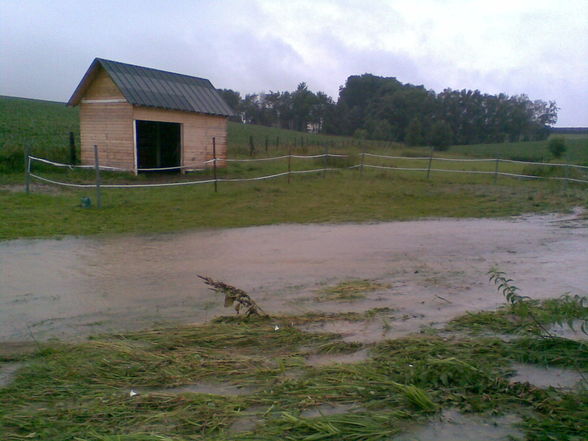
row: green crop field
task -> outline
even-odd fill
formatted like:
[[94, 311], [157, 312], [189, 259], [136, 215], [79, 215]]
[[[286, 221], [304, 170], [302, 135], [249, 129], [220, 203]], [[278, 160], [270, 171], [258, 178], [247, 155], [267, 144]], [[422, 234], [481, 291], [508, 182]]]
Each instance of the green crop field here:
[[[484, 144], [457, 146], [452, 146], [448, 152], [458, 155], [465, 155], [469, 156], [511, 159], [527, 161], [551, 161], [552, 157], [547, 148], [548, 140], [544, 141], [522, 142], [491, 144]], [[567, 160], [572, 163], [588, 165], [588, 135], [556, 135], [565, 139], [567, 150]], [[556, 162], [565, 162], [565, 157]]]
[[[69, 133], [73, 131], [76, 143], [79, 149], [79, 113], [77, 108], [69, 108], [63, 103], [0, 96], [0, 171], [10, 155], [22, 157], [22, 152], [26, 144], [30, 144], [33, 154], [55, 160], [67, 162], [69, 158]], [[381, 141], [359, 140], [347, 137], [308, 134], [295, 131], [252, 125], [247, 125], [230, 122], [228, 128], [228, 142], [229, 154], [233, 156], [247, 156], [250, 152], [250, 140], [252, 139], [256, 154], [285, 154], [291, 149], [298, 153], [313, 153], [322, 152], [326, 147], [331, 151], [359, 153], [365, 151], [407, 156], [426, 156], [430, 151], [426, 148], [409, 148], [401, 144]], [[534, 161], [552, 160], [547, 148], [548, 141], [524, 142], [459, 146], [452, 146], [443, 156], [466, 156]], [[563, 135], [568, 149], [568, 159], [571, 163], [588, 164], [588, 135]], [[13, 160], [14, 165], [19, 161]]]

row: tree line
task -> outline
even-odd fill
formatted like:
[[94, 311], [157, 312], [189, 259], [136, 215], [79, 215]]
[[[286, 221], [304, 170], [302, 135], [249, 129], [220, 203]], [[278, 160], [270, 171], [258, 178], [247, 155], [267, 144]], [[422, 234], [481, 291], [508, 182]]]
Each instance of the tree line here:
[[402, 142], [412, 145], [432, 145], [440, 149], [455, 144], [470, 144], [526, 140], [539, 140], [547, 138], [551, 127], [557, 120], [557, 107], [554, 101], [531, 100], [525, 95], [487, 94], [479, 91], [446, 89], [439, 93], [424, 87], [400, 82], [395, 78], [363, 74], [348, 77], [344, 86], [340, 87], [337, 102], [324, 93], [310, 91], [305, 83], [300, 83], [294, 91], [248, 94], [242, 97], [239, 92], [228, 89], [219, 90], [223, 97], [236, 113], [233, 119], [240, 122], [310, 132], [350, 136], [358, 138]]

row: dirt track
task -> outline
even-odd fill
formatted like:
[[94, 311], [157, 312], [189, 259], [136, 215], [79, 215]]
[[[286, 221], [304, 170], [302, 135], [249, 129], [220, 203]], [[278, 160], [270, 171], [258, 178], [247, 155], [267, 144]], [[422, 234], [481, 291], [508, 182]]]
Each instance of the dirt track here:
[[[397, 309], [390, 324], [396, 335], [414, 331], [433, 322], [442, 322], [465, 311], [496, 307], [503, 300], [488, 280], [486, 272], [495, 265], [513, 278], [524, 294], [537, 298], [552, 297], [565, 293], [588, 295], [588, 222], [576, 213], [569, 215], [530, 216], [506, 220], [432, 220], [369, 224], [317, 225], [285, 225], [224, 230], [205, 230], [176, 234], [45, 240], [19, 240], [0, 243], [0, 340], [13, 341], [55, 337], [74, 338], [94, 333], [142, 328], [158, 323], [204, 321], [229, 310], [222, 310], [222, 299], [212, 293], [197, 279], [196, 274], [205, 274], [247, 290], [264, 309], [271, 313], [299, 313], [309, 311], [358, 311], [385, 306]], [[391, 288], [369, 294], [365, 300], [350, 302], [314, 302], [318, 288], [352, 278], [368, 278], [388, 284]]]

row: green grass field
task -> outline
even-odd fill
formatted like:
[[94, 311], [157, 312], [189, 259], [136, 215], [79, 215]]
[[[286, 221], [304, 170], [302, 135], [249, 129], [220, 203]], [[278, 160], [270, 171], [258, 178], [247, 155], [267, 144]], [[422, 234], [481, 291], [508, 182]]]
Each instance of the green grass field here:
[[[77, 111], [58, 103], [0, 97], [0, 239], [88, 234], [172, 231], [203, 227], [231, 227], [293, 222], [358, 222], [414, 219], [421, 217], [469, 217], [506, 216], [524, 213], [568, 210], [574, 206], [588, 206], [588, 186], [581, 184], [566, 185], [562, 182], [521, 180], [500, 176], [495, 183], [495, 161], [456, 163], [441, 160], [455, 158], [457, 146], [442, 154], [436, 152], [432, 167], [447, 170], [488, 172], [483, 174], [431, 172], [429, 180], [425, 171], [380, 170], [366, 166], [426, 168], [429, 160], [415, 158], [429, 155], [427, 148], [410, 148], [397, 144], [358, 141], [348, 138], [308, 135], [290, 131], [230, 123], [229, 128], [229, 158], [249, 158], [249, 135], [255, 138], [257, 158], [282, 155], [289, 151], [303, 155], [322, 153], [327, 146], [330, 153], [347, 154], [347, 158], [292, 159], [291, 166], [294, 172], [333, 166], [339, 170], [326, 174], [292, 175], [289, 185], [286, 176], [269, 181], [238, 183], [219, 183], [219, 193], [214, 193], [212, 184], [166, 188], [120, 189], [102, 190], [103, 210], [80, 208], [80, 198], [89, 197], [96, 203], [94, 189], [73, 189], [44, 185], [33, 185], [33, 195], [23, 194], [23, 144], [30, 141], [35, 155], [64, 162], [68, 160], [68, 131], [78, 131]], [[220, 178], [249, 178], [286, 172], [288, 168], [287, 160], [233, 163], [219, 171]], [[124, 173], [103, 173], [103, 183], [122, 183], [139, 184], [212, 179], [211, 169], [186, 175], [135, 176]], [[33, 172], [47, 178], [64, 182], [93, 184], [94, 172], [52, 168], [34, 163]], [[499, 172], [554, 177], [563, 177], [566, 171], [560, 167], [541, 167], [501, 162]], [[360, 164], [363, 151], [403, 157], [394, 160], [365, 156], [363, 173], [347, 167]], [[572, 169], [567, 172], [571, 178], [588, 179], [588, 170]], [[471, 146], [470, 156], [477, 149], [508, 149], [512, 144], [494, 146]], [[542, 147], [532, 143], [535, 147], [525, 146], [527, 153]], [[574, 137], [579, 144], [586, 140], [582, 137]]]

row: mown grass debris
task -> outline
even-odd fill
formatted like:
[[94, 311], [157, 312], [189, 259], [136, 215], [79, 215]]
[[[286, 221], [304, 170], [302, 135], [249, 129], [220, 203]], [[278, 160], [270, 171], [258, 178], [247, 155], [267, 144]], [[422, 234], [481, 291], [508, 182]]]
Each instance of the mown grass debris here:
[[333, 286], [328, 286], [320, 289], [316, 298], [316, 300], [320, 302], [333, 301], [351, 301], [363, 299], [366, 297], [367, 293], [377, 291], [388, 289], [390, 285], [366, 279], [349, 279], [341, 282]]
[[[236, 318], [201, 325], [175, 327], [96, 337], [89, 341], [77, 343], [42, 343], [19, 370], [11, 383], [0, 389], [0, 431], [7, 440], [80, 441], [212, 440], [224, 441], [304, 439], [345, 440], [387, 440], [430, 415], [448, 409], [484, 415], [509, 413], [519, 415], [524, 433], [535, 440], [588, 438], [588, 395], [585, 390], [543, 388], [512, 381], [512, 362], [529, 362], [550, 366], [570, 364], [583, 372], [588, 372], [587, 350], [583, 343], [543, 337], [531, 334], [506, 342], [496, 338], [465, 335], [446, 337], [435, 335], [414, 335], [370, 345], [342, 342], [337, 334], [303, 332], [291, 324], [297, 320], [296, 316]], [[311, 366], [305, 363], [305, 356], [325, 354], [350, 354], [357, 350], [366, 351], [366, 357], [354, 362]], [[230, 431], [231, 427], [247, 409], [265, 409], [256, 418], [256, 424], [243, 432]], [[212, 382], [226, 388], [239, 388], [239, 394], [197, 393], [198, 388], [189, 386]], [[343, 414], [302, 417], [302, 412], [328, 405], [349, 407]], [[303, 323], [326, 318], [319, 314], [297, 317]], [[370, 312], [355, 316], [365, 318]]]

